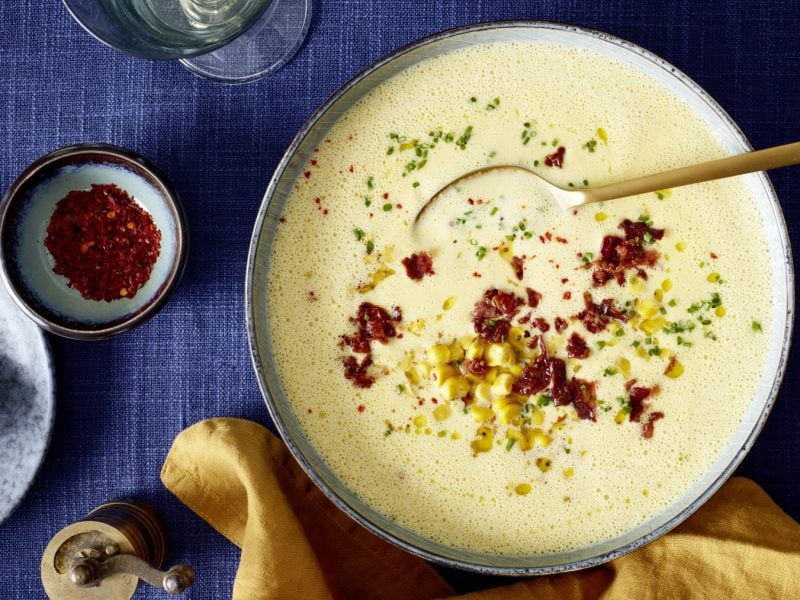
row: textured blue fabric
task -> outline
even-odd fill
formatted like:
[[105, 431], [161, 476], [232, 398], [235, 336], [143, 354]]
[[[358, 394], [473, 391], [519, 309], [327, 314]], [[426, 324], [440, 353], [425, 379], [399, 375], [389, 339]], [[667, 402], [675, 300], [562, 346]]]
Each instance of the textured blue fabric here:
[[[451, 27], [493, 19], [538, 19], [568, 22], [604, 30], [650, 49], [686, 72], [725, 107], [757, 148], [800, 139], [800, 36], [800, 4], [794, 1], [680, 0], [669, 2], [551, 0], [547, 2], [435, 0], [404, 2], [385, 0], [317, 0], [309, 38], [295, 59], [272, 77], [246, 86], [228, 87], [197, 78], [177, 64], [135, 59], [101, 45], [83, 31], [57, 0], [13, 0], [0, 3], [0, 190], [5, 190], [24, 167], [47, 151], [75, 142], [101, 141], [135, 149], [162, 167], [181, 193], [191, 226], [192, 246], [186, 275], [171, 302], [147, 326], [106, 342], [83, 343], [51, 338], [57, 373], [58, 402], [56, 427], [47, 459], [24, 503], [0, 529], [4, 571], [0, 581], [0, 598], [27, 599], [44, 597], [39, 578], [39, 558], [50, 536], [108, 498], [131, 496], [152, 501], [163, 511], [173, 531], [171, 562], [185, 561], [195, 566], [199, 580], [187, 598], [229, 598], [239, 552], [162, 488], [158, 473], [172, 440], [185, 427], [205, 417], [229, 415], [270, 423], [250, 365], [244, 322], [244, 271], [252, 224], [271, 172], [302, 123], [336, 88], [380, 56], [412, 40]], [[757, 480], [785, 511], [800, 519], [800, 413], [798, 409], [800, 373], [795, 349], [778, 402], [762, 434], [738, 472]], [[796, 168], [774, 172], [772, 179], [783, 205], [795, 249], [800, 241], [800, 171]], [[476, 589], [497, 583], [497, 579], [447, 572], [459, 589]], [[163, 598], [163, 594], [140, 587], [136, 598]]]

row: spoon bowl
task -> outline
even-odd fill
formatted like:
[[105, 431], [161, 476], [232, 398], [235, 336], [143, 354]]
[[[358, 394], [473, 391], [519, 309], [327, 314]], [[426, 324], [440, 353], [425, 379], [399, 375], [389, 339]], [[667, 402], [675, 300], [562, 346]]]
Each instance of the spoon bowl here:
[[706, 162], [597, 187], [589, 187], [582, 189], [565, 189], [548, 181], [537, 172], [523, 165], [493, 165], [470, 171], [449, 182], [435, 193], [422, 207], [415, 217], [415, 226], [424, 214], [440, 195], [462, 181], [489, 173], [505, 170], [523, 172], [537, 179], [550, 194], [562, 210], [572, 209], [582, 205], [609, 200], [613, 200], [646, 193], [770, 169], [800, 164], [800, 142], [793, 143]]

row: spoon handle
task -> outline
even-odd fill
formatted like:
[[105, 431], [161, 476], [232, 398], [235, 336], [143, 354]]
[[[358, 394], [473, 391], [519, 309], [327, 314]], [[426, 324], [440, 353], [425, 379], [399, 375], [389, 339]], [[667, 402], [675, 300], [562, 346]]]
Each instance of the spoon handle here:
[[707, 181], [786, 166], [800, 164], [800, 141], [788, 144], [756, 151], [676, 169], [657, 174], [645, 176], [584, 191], [585, 203], [609, 200]]

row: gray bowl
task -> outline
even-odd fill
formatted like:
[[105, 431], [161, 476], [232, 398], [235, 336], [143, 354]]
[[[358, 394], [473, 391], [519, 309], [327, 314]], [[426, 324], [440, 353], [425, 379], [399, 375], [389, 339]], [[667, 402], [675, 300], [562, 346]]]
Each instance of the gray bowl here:
[[481, 24], [440, 33], [405, 47], [371, 65], [333, 95], [304, 125], [276, 169], [257, 217], [250, 248], [246, 285], [246, 309], [249, 338], [254, 367], [269, 411], [280, 434], [299, 463], [330, 500], [360, 524], [386, 540], [418, 556], [449, 566], [487, 574], [526, 576], [563, 572], [599, 565], [636, 549], [674, 528], [707, 501], [731, 475], [752, 446], [775, 401], [786, 366], [792, 327], [794, 296], [792, 260], [785, 222], [772, 186], [764, 173], [747, 176], [767, 231], [770, 257], [776, 268], [772, 315], [776, 327], [756, 396], [735, 432], [708, 472], [683, 495], [650, 520], [618, 536], [573, 551], [545, 555], [501, 556], [448, 547], [403, 528], [364, 502], [329, 469], [302, 430], [285, 397], [272, 353], [267, 316], [267, 281], [276, 226], [294, 184], [315, 147], [321, 144], [332, 126], [345, 111], [383, 81], [426, 59], [479, 43], [499, 41], [553, 41], [602, 52], [652, 76], [683, 99], [711, 127], [732, 154], [752, 149], [742, 132], [720, 106], [694, 82], [670, 64], [638, 46], [606, 34], [572, 26], [540, 22], [505, 22]]
[[[11, 186], [0, 203], [0, 276], [17, 305], [41, 327], [60, 336], [82, 340], [99, 340], [119, 334], [145, 322], [157, 313], [177, 286], [185, 267], [188, 248], [188, 231], [185, 216], [176, 191], [161, 172], [152, 164], [129, 150], [105, 144], [82, 144], [59, 149], [40, 158], [26, 169]], [[132, 299], [121, 299], [110, 302], [87, 300], [69, 286], [66, 279], [52, 273], [52, 260], [44, 245], [47, 225], [57, 202], [72, 190], [87, 189], [92, 183], [117, 185], [128, 192], [152, 217], [162, 236], [161, 251], [148, 281]]]

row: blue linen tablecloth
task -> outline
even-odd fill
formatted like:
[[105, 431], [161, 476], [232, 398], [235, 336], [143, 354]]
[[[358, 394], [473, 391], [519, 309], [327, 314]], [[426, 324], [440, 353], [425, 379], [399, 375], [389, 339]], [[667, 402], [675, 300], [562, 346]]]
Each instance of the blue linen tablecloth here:
[[[210, 416], [237, 416], [271, 425], [252, 371], [245, 330], [244, 273], [253, 220], [274, 167], [305, 119], [339, 86], [377, 58], [412, 40], [448, 28], [487, 20], [524, 19], [563, 21], [603, 30], [644, 46], [677, 66], [704, 87], [735, 119], [756, 148], [800, 140], [800, 36], [800, 2], [685, 0], [657, 3], [622, 0], [617, 2], [444, 0], [401, 2], [386, 0], [318, 0], [307, 41], [295, 59], [277, 73], [257, 83], [231, 87], [196, 78], [176, 63], [145, 61], [111, 50], [86, 34], [58, 1], [16, 0], [0, 4], [0, 193], [33, 160], [52, 149], [77, 142], [100, 141], [128, 147], [153, 160], [168, 174], [181, 194], [190, 223], [192, 246], [185, 277], [170, 303], [149, 324], [113, 340], [87, 344], [50, 337], [56, 367], [58, 398], [56, 424], [49, 452], [31, 490], [15, 514], [0, 527], [0, 547], [4, 568], [0, 583], [0, 599], [44, 598], [39, 576], [39, 558], [50, 536], [100, 503], [116, 497], [137, 497], [155, 503], [169, 522], [173, 538], [169, 563], [186, 562], [195, 566], [199, 579], [186, 598], [229, 598], [239, 551], [178, 502], [159, 482], [159, 470], [173, 438], [187, 426]], [[737, 472], [755, 479], [787, 513], [800, 520], [800, 412], [796, 407], [800, 371], [794, 350], [780, 396], [760, 439]], [[800, 169], [776, 171], [770, 176], [781, 199], [795, 249], [800, 241]], [[496, 585], [499, 579], [445, 571], [460, 591]], [[164, 598], [164, 594], [141, 586], [136, 598]]]

